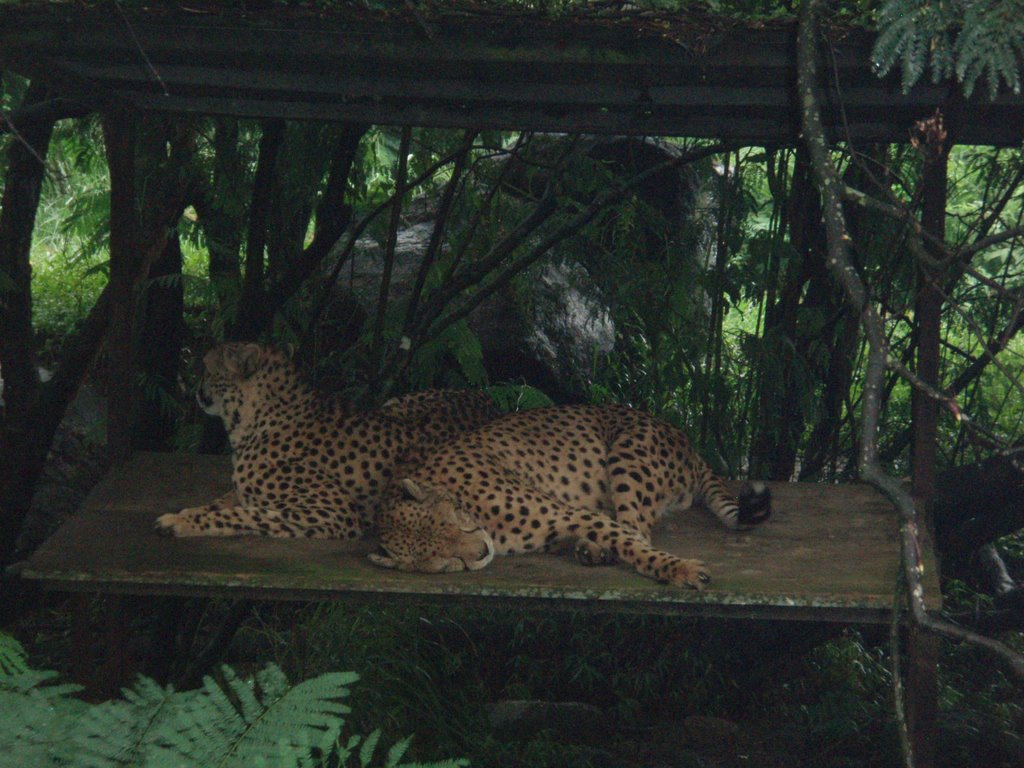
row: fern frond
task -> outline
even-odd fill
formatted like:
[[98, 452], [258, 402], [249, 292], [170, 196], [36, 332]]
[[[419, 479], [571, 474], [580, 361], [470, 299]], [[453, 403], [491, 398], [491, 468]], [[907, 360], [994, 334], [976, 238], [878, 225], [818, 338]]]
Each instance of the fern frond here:
[[[343, 746], [340, 733], [350, 709], [340, 701], [359, 677], [353, 673], [329, 673], [293, 686], [278, 667], [270, 665], [251, 678], [241, 678], [228, 667], [222, 668], [220, 683], [208, 676], [199, 690], [178, 692], [142, 677], [117, 700], [91, 706], [70, 696], [81, 687], [53, 683], [56, 673], [32, 670], [22, 647], [14, 639], [0, 635], [0, 768], [293, 768], [322, 768], [326, 765], [348, 768], [357, 748], [360, 768], [371, 768], [381, 738], [378, 730], [366, 737], [350, 736]], [[382, 765], [388, 768], [461, 768], [469, 763], [462, 759], [421, 765], [401, 762], [409, 748], [410, 738], [391, 746]]]
[[32, 670], [28, 664], [27, 655], [21, 645], [11, 637], [0, 633], [0, 713], [0, 744], [4, 747], [0, 754], [0, 768], [30, 766], [43, 766], [53, 764], [50, 751], [63, 739], [68, 724], [85, 709], [86, 705], [70, 697], [80, 690], [80, 686], [67, 684], [49, 685], [56, 677], [56, 672]]
[[403, 739], [395, 744], [390, 748], [385, 761], [384, 768], [396, 768], [399, 764], [399, 762], [408, 750], [412, 740], [411, 736]]
[[14, 638], [4, 634], [0, 634], [0, 685], [5, 678], [29, 670], [27, 655], [20, 643]]
[[159, 723], [153, 734], [153, 740], [148, 749], [149, 759], [158, 765], [178, 763], [187, 766], [215, 766], [218, 760], [230, 752], [234, 739], [245, 730], [246, 724], [222, 688], [210, 677], [205, 677], [201, 688], [194, 691], [179, 692], [174, 698], [174, 712]]
[[359, 755], [359, 762], [360, 768], [369, 768], [373, 759], [373, 755], [379, 742], [381, 735], [380, 729], [377, 729], [367, 736], [363, 742]]
[[133, 686], [123, 691], [124, 699], [105, 702], [88, 708], [76, 721], [57, 752], [65, 764], [82, 764], [112, 768], [147, 765], [145, 758], [148, 743], [162, 721], [172, 709], [172, 702], [175, 695], [172, 688], [161, 686], [148, 678], [140, 677]]
[[[412, 740], [411, 736], [401, 740], [390, 747], [380, 768], [464, 768], [469, 765], [469, 761], [465, 759], [446, 760], [427, 763], [411, 763], [401, 762], [410, 747]], [[372, 768], [374, 764], [375, 751], [380, 741], [381, 733], [379, 729], [374, 731], [365, 738], [359, 753], [359, 763], [358, 768]], [[343, 768], [349, 766], [348, 758], [351, 754], [352, 740], [347, 748], [336, 750], [334, 756], [337, 760], [337, 764]]]
[[901, 66], [903, 92], [909, 91], [920, 77], [926, 67], [929, 48], [929, 36], [932, 26], [929, 22], [930, 10], [926, 1], [886, 0], [879, 9], [878, 27], [880, 32], [872, 52], [873, 64], [880, 78], [886, 76], [898, 62]]
[[352, 673], [331, 673], [291, 686], [277, 667], [269, 666], [252, 681], [243, 680], [227, 667], [222, 669], [223, 685], [207, 677], [201, 690], [180, 694], [175, 718], [164, 718], [151, 755], [156, 764], [172, 764], [250, 768], [256, 766], [307, 765], [314, 750], [325, 753], [336, 743], [348, 708], [337, 700], [348, 694], [348, 686], [358, 678]]
[[899, 62], [902, 72], [902, 87], [905, 93], [916, 84], [928, 65], [935, 83], [954, 76], [962, 83], [965, 94], [969, 97], [983, 77], [987, 82], [989, 95], [994, 100], [1003, 84], [1018, 95], [1021, 91], [1020, 65], [1024, 59], [1024, 0], [885, 0], [879, 8], [877, 18], [879, 34], [872, 52], [873, 65], [879, 76], [884, 76]]

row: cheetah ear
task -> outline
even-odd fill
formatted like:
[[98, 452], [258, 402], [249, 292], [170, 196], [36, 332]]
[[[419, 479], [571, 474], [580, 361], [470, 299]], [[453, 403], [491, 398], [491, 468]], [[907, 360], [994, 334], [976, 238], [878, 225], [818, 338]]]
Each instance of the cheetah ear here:
[[257, 344], [241, 344], [225, 346], [223, 356], [224, 367], [231, 373], [243, 379], [247, 379], [259, 370], [263, 364], [263, 348]]
[[416, 482], [409, 478], [404, 478], [398, 482], [408, 497], [415, 501], [422, 503], [427, 499], [427, 494]]

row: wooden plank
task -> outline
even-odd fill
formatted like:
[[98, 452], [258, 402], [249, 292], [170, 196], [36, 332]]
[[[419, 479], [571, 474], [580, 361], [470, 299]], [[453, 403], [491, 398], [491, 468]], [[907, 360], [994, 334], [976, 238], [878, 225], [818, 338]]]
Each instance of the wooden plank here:
[[[772, 484], [777, 515], [766, 526], [750, 532], [729, 533], [700, 508], [665, 522], [655, 531], [655, 545], [680, 555], [705, 559], [714, 575], [711, 587], [702, 593], [659, 585], [623, 567], [583, 568], [568, 555], [539, 554], [499, 559], [480, 572], [432, 575], [399, 573], [375, 568], [365, 557], [373, 542], [236, 538], [167, 539], [152, 531], [157, 515], [207, 501], [229, 488], [229, 462], [223, 457], [139, 453], [100, 482], [83, 508], [32, 556], [22, 575], [64, 590], [156, 594], [253, 596], [265, 599], [391, 599], [400, 596], [415, 599], [483, 598], [522, 601], [535, 605], [705, 615], [876, 622], [888, 620], [899, 559], [895, 512], [874, 489], [860, 485]], [[938, 579], [930, 547], [926, 547], [927, 602], [932, 610], [939, 607]]]

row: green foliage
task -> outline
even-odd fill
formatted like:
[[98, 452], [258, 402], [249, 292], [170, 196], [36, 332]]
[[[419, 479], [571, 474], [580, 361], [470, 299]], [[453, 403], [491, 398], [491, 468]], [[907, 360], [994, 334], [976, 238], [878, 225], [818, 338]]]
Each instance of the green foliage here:
[[292, 686], [278, 666], [268, 665], [249, 678], [241, 678], [229, 667], [222, 667], [216, 679], [207, 676], [198, 690], [177, 692], [143, 677], [123, 692], [124, 698], [89, 706], [73, 697], [80, 687], [55, 683], [56, 673], [31, 670], [20, 644], [0, 633], [0, 741], [4, 746], [0, 766], [43, 768], [47, 766], [104, 768], [219, 767], [313, 768], [330, 766], [334, 768], [454, 768], [465, 765], [464, 760], [419, 764], [402, 761], [412, 740], [407, 737], [379, 756], [380, 732], [343, 739], [342, 730], [350, 710], [342, 701], [357, 678], [356, 674], [329, 672]]
[[[833, 632], [782, 623], [714, 621], [676, 617], [605, 615], [588, 612], [509, 611], [507, 606], [481, 603], [410, 607], [324, 603], [303, 608], [275, 607], [261, 612], [263, 624], [244, 628], [238, 647], [269, 649], [282, 667], [299, 676], [341, 666], [360, 670], [362, 684], [353, 691], [353, 717], [364, 732], [380, 727], [385, 734], [414, 731], [427, 737], [431, 751], [469, 755], [473, 765], [548, 767], [623, 765], [690, 765], [679, 755], [653, 757], [650, 752], [664, 738], [674, 749], [695, 747], [680, 734], [689, 715], [720, 718], [739, 724], [737, 751], [753, 765], [790, 765], [811, 768], [895, 768], [899, 761], [887, 632]], [[962, 732], [950, 717], [971, 721], [972, 712], [985, 721], [982, 732], [1018, 743], [1024, 719], [1017, 684], [978, 650], [944, 645], [941, 669], [943, 743]], [[600, 708], [606, 726], [575, 740], [570, 725], [551, 730], [507, 731], [488, 722], [488, 704], [507, 700], [585, 703]], [[951, 751], [966, 765], [978, 761], [980, 736], [973, 738], [974, 755], [961, 743]], [[693, 765], [734, 764], [736, 757], [709, 750], [714, 756], [694, 758]]]
[[539, 389], [525, 384], [502, 384], [487, 387], [486, 391], [495, 402], [499, 409], [504, 412], [510, 412], [550, 406], [554, 404], [552, 400]]
[[[466, 321], [461, 321], [452, 325], [442, 333], [425, 344], [417, 351], [410, 366], [410, 381], [416, 388], [426, 388], [444, 380], [441, 374], [446, 370], [454, 370], [460, 374], [465, 383], [475, 386], [482, 386], [486, 381], [486, 372], [483, 362], [483, 354], [479, 339], [472, 331]], [[449, 381], [445, 383], [461, 384]]]
[[1020, 71], [1024, 53], [1024, 0], [885, 0], [879, 8], [877, 26], [879, 33], [872, 55], [874, 64], [880, 75], [884, 76], [897, 64], [901, 66], [903, 90], [908, 92], [929, 68], [934, 83], [954, 76], [962, 83], [966, 95], [970, 96], [981, 79], [987, 82], [989, 98], [994, 99], [1003, 85], [1018, 95], [1021, 91]]

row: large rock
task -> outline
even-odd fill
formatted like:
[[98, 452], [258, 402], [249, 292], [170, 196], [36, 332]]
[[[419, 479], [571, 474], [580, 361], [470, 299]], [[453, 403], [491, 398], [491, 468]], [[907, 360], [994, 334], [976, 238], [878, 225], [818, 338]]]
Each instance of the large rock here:
[[543, 731], [554, 731], [562, 741], [576, 742], [606, 733], [609, 727], [610, 716], [598, 707], [585, 703], [568, 701], [556, 702], [533, 700], [504, 700], [487, 705], [488, 720], [493, 729], [508, 737], [525, 738]]
[[[480, 305], [468, 318], [470, 328], [480, 340], [485, 366], [492, 381], [521, 381], [541, 389], [557, 401], [572, 401], [584, 396], [596, 360], [614, 350], [616, 329], [608, 304], [614, 285], [601, 285], [591, 276], [608, 272], [592, 256], [585, 240], [568, 240], [516, 282]], [[663, 225], [656, 231], [639, 231], [634, 252], [630, 254], [637, 273], [643, 273], [645, 260], [663, 258], [655, 249], [671, 242], [676, 251], [690, 252], [695, 246], [694, 238], [706, 234], [708, 223], [693, 227], [701, 186], [698, 176], [688, 165], [654, 174], [636, 189], [638, 197], [661, 214]], [[384, 266], [384, 248], [373, 237], [359, 240], [350, 264], [345, 266], [333, 313], [351, 326], [356, 318], [372, 316], [378, 297]], [[420, 197], [406, 212], [404, 226], [399, 230], [388, 300], [403, 300], [410, 295], [434, 226], [435, 211], [432, 200]], [[586, 154], [618, 177], [626, 178], [678, 155], [679, 147], [657, 140], [634, 138], [586, 139]], [[512, 168], [505, 176], [506, 191], [523, 196], [535, 194], [544, 185], [544, 174]], [[541, 141], [540, 153], [556, 153], [567, 138], [552, 136]], [[572, 191], [585, 205], [587, 190]], [[351, 335], [336, 340], [341, 344], [352, 341]]]

